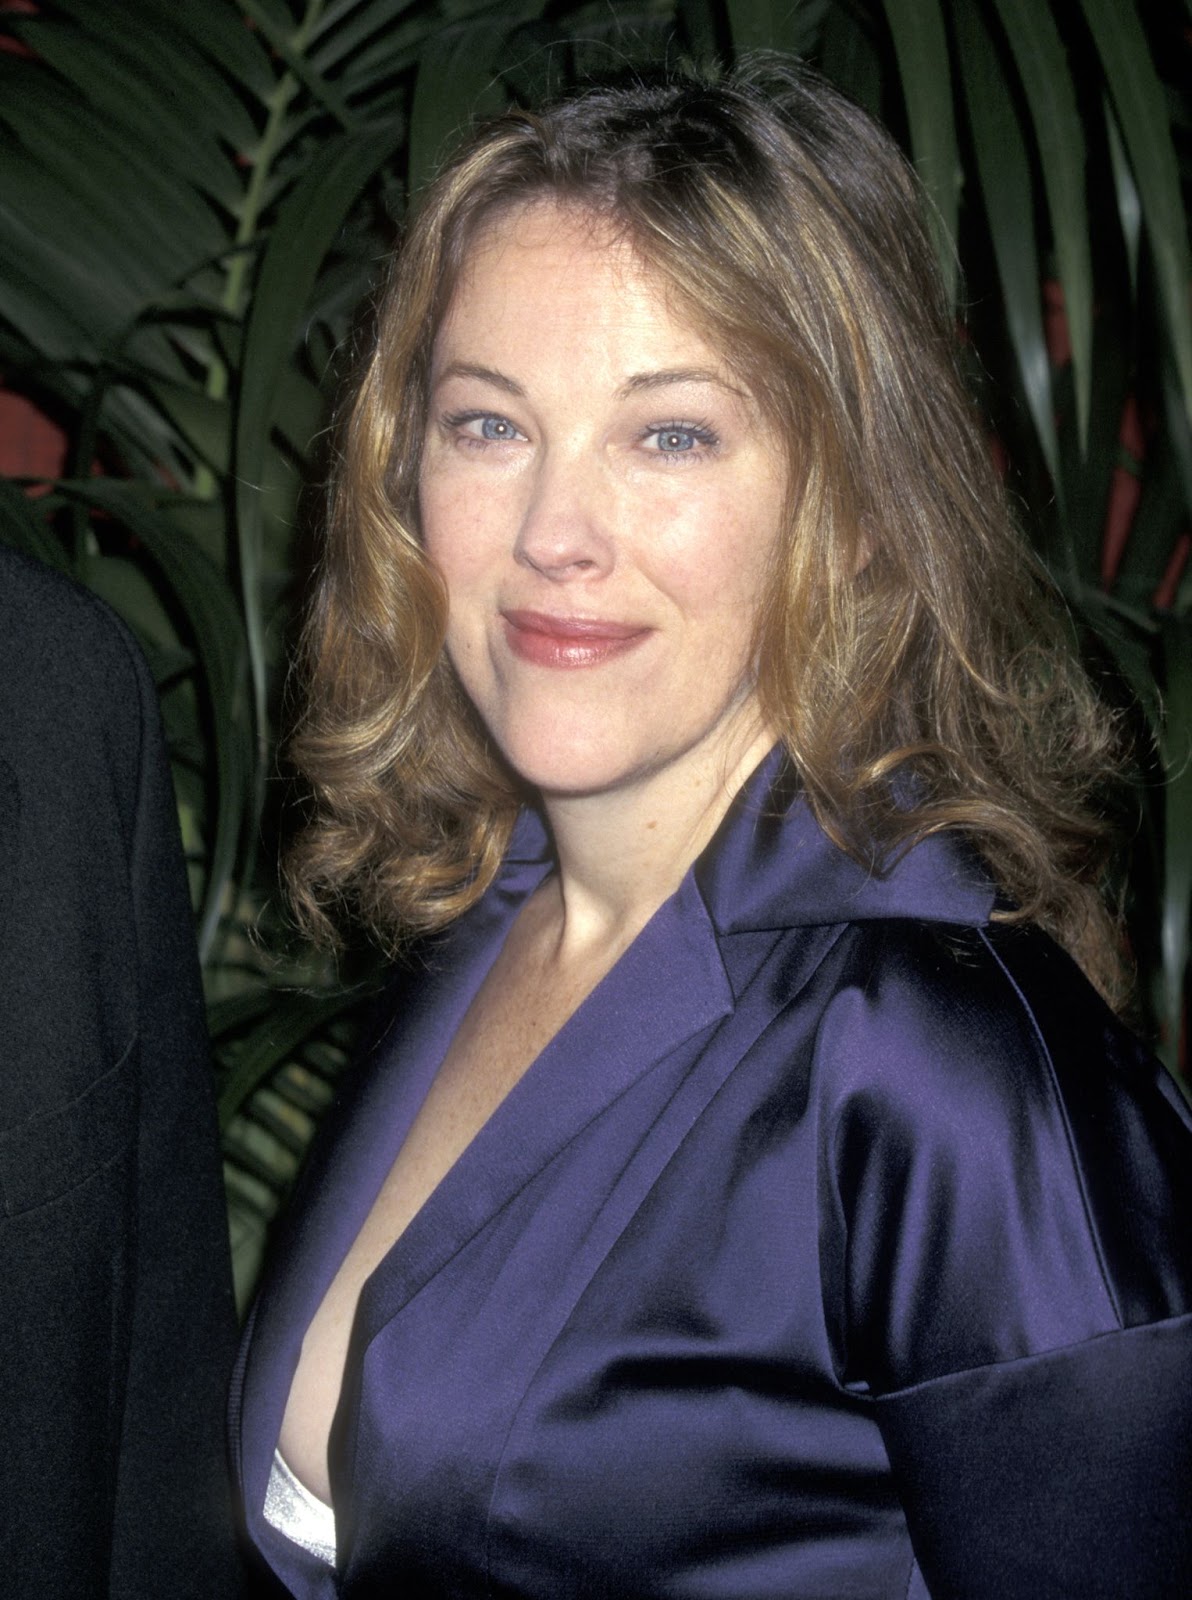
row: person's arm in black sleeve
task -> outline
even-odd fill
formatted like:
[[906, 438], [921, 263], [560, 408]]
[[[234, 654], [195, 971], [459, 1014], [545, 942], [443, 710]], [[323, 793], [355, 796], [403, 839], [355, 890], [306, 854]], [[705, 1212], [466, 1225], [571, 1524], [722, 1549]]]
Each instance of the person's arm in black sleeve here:
[[118, 1473], [112, 1594], [216, 1597], [240, 1592], [240, 1566], [235, 1548], [224, 1430], [226, 1388], [235, 1338], [226, 1215], [223, 1203], [211, 1067], [171, 782], [160, 733], [156, 696], [142, 659], [135, 654], [142, 724], [142, 752], [130, 864], [139, 967], [140, 1071], [132, 1333]]

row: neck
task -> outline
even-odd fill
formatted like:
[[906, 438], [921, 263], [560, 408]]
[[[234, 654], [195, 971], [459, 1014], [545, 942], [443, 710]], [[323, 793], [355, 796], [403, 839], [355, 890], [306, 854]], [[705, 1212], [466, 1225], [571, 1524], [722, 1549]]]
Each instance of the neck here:
[[690, 866], [711, 839], [739, 789], [774, 743], [772, 734], [763, 730], [739, 741], [730, 754], [724, 747], [691, 753], [689, 759], [607, 793], [578, 796], [544, 794], [543, 802], [554, 839], [559, 868], [554, 884], [558, 955], [562, 957], [602, 949], [624, 950], [657, 909], [677, 889]]

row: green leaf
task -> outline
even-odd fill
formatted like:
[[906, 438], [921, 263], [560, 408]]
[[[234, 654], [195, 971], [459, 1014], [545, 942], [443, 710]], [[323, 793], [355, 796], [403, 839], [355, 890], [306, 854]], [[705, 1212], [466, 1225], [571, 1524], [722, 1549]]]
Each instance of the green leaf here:
[[226, 402], [209, 397], [195, 386], [152, 378], [145, 383], [146, 390], [180, 436], [203, 463], [221, 475], [226, 474], [230, 462], [231, 440], [231, 416]]
[[[30, 276], [44, 285], [45, 299], [76, 306], [71, 322], [94, 330], [91, 339], [83, 341], [83, 351], [92, 355], [117, 338], [137, 317], [156, 286], [137, 255], [132, 240], [113, 233], [83, 198], [62, 191], [26, 153], [0, 145], [0, 253], [23, 263]], [[105, 263], [99, 272], [92, 265], [93, 251]], [[46, 206], [47, 194], [55, 194], [55, 204]]]
[[780, 7], [777, 0], [728, 0], [726, 5], [735, 55], [739, 56], [747, 51], [777, 48], [775, 36]]
[[1099, 584], [1107, 511], [1119, 449], [1123, 413], [1131, 390], [1132, 364], [1128, 335], [1110, 303], [1094, 323], [1093, 379], [1087, 451], [1082, 449], [1074, 419], [1073, 372], [1070, 364], [1053, 375], [1060, 425], [1061, 473], [1065, 486], [1065, 558], [1075, 553], [1077, 569], [1091, 585]]
[[267, 17], [275, 28], [280, 29], [294, 25], [294, 11], [302, 8], [313, 21], [322, 10], [323, 0], [254, 0], [256, 9]]
[[330, 0], [311, 27], [309, 38], [309, 48], [313, 57], [320, 47], [332, 49], [337, 60], [356, 47], [374, 32], [392, 26], [400, 15], [409, 10], [414, 0]]
[[779, 50], [802, 56], [808, 52], [818, 35], [823, 22], [826, 6], [818, 1], [814, 4], [791, 4], [789, 0], [727, 0], [727, 9], [735, 56], [758, 50]]
[[242, 192], [231, 160], [208, 134], [196, 131], [203, 124], [195, 107], [169, 99], [169, 89], [157, 75], [148, 78], [110, 38], [99, 38], [46, 16], [20, 17], [16, 30], [41, 59], [57, 70], [94, 109], [101, 121], [110, 121], [137, 139], [182, 181], [195, 183], [229, 211], [235, 211]]
[[171, 100], [184, 106], [195, 127], [215, 133], [236, 149], [252, 144], [256, 131], [241, 99], [233, 91], [224, 73], [213, 69], [210, 59], [199, 46], [205, 34], [219, 32], [220, 17], [236, 11], [226, 0], [205, 0], [202, 25], [187, 24], [186, 8], [175, 5], [166, 7], [151, 0], [122, 0], [118, 6], [95, 5], [95, 0], [55, 0], [55, 11], [70, 14], [86, 34], [152, 83], [160, 82], [161, 60], [169, 60], [168, 94]]
[[359, 121], [344, 101], [337, 88], [315, 70], [305, 54], [318, 6], [308, 6], [308, 19], [295, 30], [289, 19], [281, 27], [270, 15], [268, 9], [257, 0], [241, 0], [245, 11], [260, 27], [263, 34], [293, 77], [306, 88], [313, 100], [331, 113], [343, 129], [353, 129]]
[[1186, 521], [1185, 499], [1176, 456], [1166, 441], [1156, 441], [1148, 456], [1141, 497], [1114, 582], [1114, 592], [1126, 599], [1141, 602], [1149, 601], [1167, 566]]
[[329, 408], [329, 398], [304, 375], [291, 364], [275, 395], [276, 410], [274, 424], [278, 434], [297, 458], [305, 459], [315, 436], [326, 421]]
[[482, 97], [497, 84], [497, 69], [504, 40], [521, 24], [542, 15], [543, 0], [513, 0], [497, 19], [488, 18], [445, 29], [431, 38], [421, 54], [410, 116], [408, 171], [410, 193], [417, 193], [430, 177], [477, 110]]
[[1186, 516], [1192, 518], [1192, 425], [1181, 403], [1177, 373], [1168, 348], [1164, 347], [1160, 354], [1160, 375], [1166, 435], [1178, 469], [1184, 498], [1184, 509]]
[[1184, 990], [1189, 958], [1189, 932], [1192, 921], [1192, 753], [1192, 626], [1188, 618], [1165, 618], [1161, 637], [1166, 693], [1166, 708], [1162, 745], [1166, 779], [1164, 802], [1164, 871], [1162, 917], [1162, 1035], [1160, 1053], [1173, 1071], [1178, 1069]]
[[193, 453], [181, 440], [172, 422], [148, 395], [115, 379], [105, 390], [101, 424], [104, 437], [112, 442], [118, 457], [130, 475], [139, 474], [155, 484], [173, 480], [184, 483], [193, 465]]
[[820, 67], [827, 77], [873, 116], [880, 120], [882, 71], [878, 50], [869, 30], [855, 13], [834, 5], [828, 10], [822, 33]]
[[[241, 6], [234, 0], [206, 0], [201, 9], [179, 6], [176, 0], [151, 0], [151, 10], [179, 24], [186, 21], [194, 44], [212, 59], [232, 82], [251, 98], [262, 103], [276, 84], [276, 72], [260, 40], [247, 24]], [[80, 0], [81, 5], [93, 6], [95, 0]]]
[[368, 101], [371, 113], [376, 92], [397, 73], [409, 67], [426, 42], [427, 22], [418, 5], [406, 0], [348, 0], [342, 4], [329, 6], [312, 31], [307, 55], [313, 67], [326, 78], [336, 73], [345, 97]]
[[1040, 299], [1041, 277], [1033, 218], [1031, 173], [1025, 143], [1009, 90], [1001, 71], [993, 42], [973, 0], [960, 0], [955, 12], [961, 74], [964, 85], [982, 198], [986, 209], [1009, 330], [1029, 411], [1053, 483], [1062, 497], [1062, 486], [1049, 363]]
[[244, 634], [233, 596], [219, 572], [192, 540], [179, 531], [146, 493], [143, 485], [98, 478], [79, 483], [59, 483], [57, 491], [80, 504], [105, 511], [136, 536], [162, 575], [182, 611], [195, 640], [211, 711], [218, 792], [214, 836], [209, 842], [208, 874], [199, 921], [200, 952], [205, 956], [211, 948], [225, 893], [234, 873], [247, 806], [251, 798], [252, 736], [242, 690], [245, 651]]
[[343, 93], [372, 120], [382, 121], [406, 109], [414, 69], [427, 47], [427, 32], [424, 19], [417, 15], [382, 31], [345, 60], [342, 67]]
[[265, 662], [260, 587], [263, 528], [262, 490], [269, 461], [269, 441], [293, 350], [302, 338], [304, 316], [321, 264], [345, 216], [388, 151], [373, 134], [344, 135], [323, 147], [293, 188], [280, 209], [262, 259], [245, 328], [235, 440], [237, 526], [250, 662], [258, 727], [263, 735], [265, 716]]
[[1162, 721], [1162, 700], [1155, 681], [1153, 656], [1156, 627], [1146, 614], [1133, 614], [1098, 590], [1083, 588], [1077, 600], [1080, 615], [1087, 621], [1142, 714], [1151, 736], [1158, 740]]
[[1122, 141], [1120, 129], [1108, 98], [1105, 99], [1105, 119], [1120, 223], [1126, 252], [1131, 291], [1136, 298], [1138, 291], [1138, 271], [1139, 249], [1142, 221], [1141, 202]]
[[[110, 120], [99, 126], [91, 108], [52, 74], [0, 54], [0, 120], [6, 122], [45, 172], [43, 210], [54, 208], [63, 190], [96, 214], [108, 234], [146, 266], [146, 278], [159, 280], [163, 289], [224, 246], [225, 234], [211, 208], [191, 186], [164, 171], [152, 152]], [[87, 252], [93, 262], [107, 258], [86, 235]]]
[[[9, 215], [0, 201], [0, 316], [20, 331], [25, 342], [49, 361], [94, 360], [99, 356], [95, 343], [96, 328], [87, 317], [87, 308], [70, 291], [70, 284], [57, 284], [56, 260], [51, 250], [18, 220]], [[117, 312], [106, 331], [116, 335], [121, 325]], [[47, 271], [37, 270], [49, 257]]]
[[338, 991], [332, 994], [291, 993], [283, 997], [275, 995], [268, 1014], [251, 1031], [237, 1051], [234, 1062], [219, 1089], [218, 1100], [220, 1126], [225, 1130], [257, 1089], [298, 1052], [304, 1043], [358, 1003], [361, 997], [357, 991]]
[[[1082, 450], [1086, 449], [1091, 385], [1093, 289], [1085, 188], [1085, 148], [1084, 133], [1067, 54], [1049, 7], [1038, 0], [995, 0], [1023, 85], [1033, 124], [1046, 190], [1074, 366], [1079, 435]], [[1031, 206], [1029, 194], [1022, 203]]]
[[1180, 581], [1172, 611], [1177, 616], [1186, 622], [1192, 621], [1192, 561], [1186, 561], [1182, 577]]
[[275, 992], [260, 984], [209, 1002], [206, 1015], [208, 1033], [212, 1043], [217, 1049], [226, 1042], [228, 1036], [237, 1037], [250, 1025], [266, 1015], [277, 997]]
[[60, 570], [67, 571], [68, 565], [63, 548], [34, 510], [35, 502], [8, 480], [0, 477], [0, 541]]
[[951, 73], [946, 32], [938, 0], [884, 0], [907, 108], [913, 159], [933, 207], [928, 218], [935, 240], [941, 271], [950, 302], [955, 302], [957, 283], [956, 237], [961, 174], [953, 115]]
[[1141, 201], [1143, 217], [1186, 411], [1192, 418], [1192, 304], [1188, 295], [1191, 274], [1186, 215], [1182, 200], [1178, 166], [1169, 123], [1166, 94], [1153, 64], [1135, 5], [1115, 0], [1080, 0], [1104, 69]]

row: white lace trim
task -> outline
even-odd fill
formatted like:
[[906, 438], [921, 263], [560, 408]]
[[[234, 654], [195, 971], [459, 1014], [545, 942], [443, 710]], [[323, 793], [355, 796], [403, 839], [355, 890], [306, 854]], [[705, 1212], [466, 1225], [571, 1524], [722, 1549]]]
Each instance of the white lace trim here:
[[336, 1560], [336, 1535], [334, 1511], [306, 1487], [293, 1473], [279, 1452], [275, 1451], [264, 1503], [264, 1519], [292, 1542], [334, 1568]]

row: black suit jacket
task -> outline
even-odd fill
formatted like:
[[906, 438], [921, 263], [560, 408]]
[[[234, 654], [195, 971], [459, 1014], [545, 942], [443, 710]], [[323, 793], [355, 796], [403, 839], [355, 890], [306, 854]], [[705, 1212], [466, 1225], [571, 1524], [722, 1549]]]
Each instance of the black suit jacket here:
[[48, 570], [0, 548], [0, 1382], [0, 1593], [28, 1600], [195, 1596], [210, 1600], [239, 1592], [220, 1428], [234, 1320], [209, 1061], [173, 799], [152, 681], [127, 631], [98, 600]]

